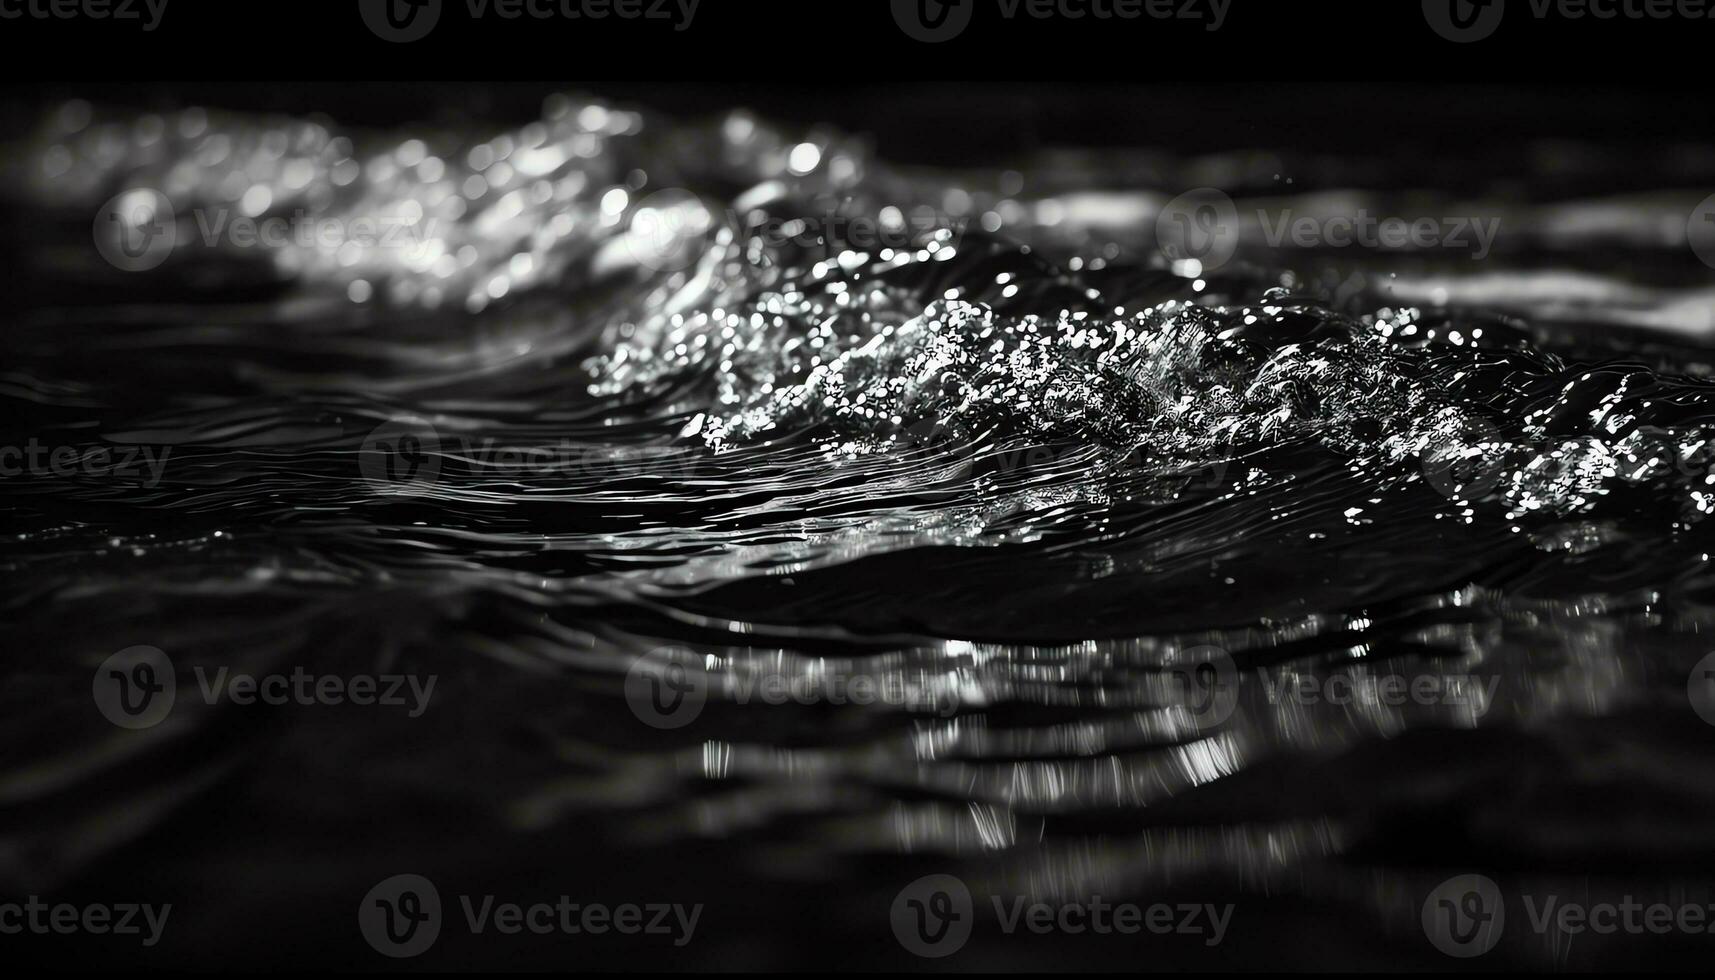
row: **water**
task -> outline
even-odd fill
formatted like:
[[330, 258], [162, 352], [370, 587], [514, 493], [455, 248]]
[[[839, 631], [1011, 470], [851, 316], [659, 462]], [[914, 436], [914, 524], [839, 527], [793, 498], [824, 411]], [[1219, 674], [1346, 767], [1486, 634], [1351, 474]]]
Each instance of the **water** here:
[[[1481, 872], [1511, 895], [1709, 905], [1715, 741], [1700, 715], [1715, 501], [1712, 276], [1686, 238], [1696, 190], [1596, 195], [1617, 177], [1664, 188], [1710, 183], [1715, 155], [1690, 148], [1646, 163], [1571, 144], [1542, 151], [1529, 199], [1502, 185], [1424, 192], [1410, 160], [1048, 153], [981, 171], [910, 168], [831, 128], [797, 133], [740, 112], [700, 124], [561, 95], [518, 131], [346, 132], [330, 121], [57, 106], [8, 160], [17, 278], [0, 379], [8, 446], [47, 454], [5, 480], [8, 658], [0, 874], [8, 892], [176, 904], [158, 960], [207, 967], [265, 950], [269, 963], [375, 965], [351, 914], [375, 881], [410, 871], [452, 894], [706, 904], [695, 942], [442, 935], [428, 964], [918, 967], [889, 926], [889, 904], [920, 875], [951, 873], [969, 886], [980, 912], [954, 967], [1449, 967], [1420, 925], [1426, 896], [1451, 876]], [[988, 901], [1232, 903], [1232, 927], [1214, 952], [1198, 936], [1005, 936]], [[1495, 216], [1504, 230], [1482, 261], [1446, 250], [1305, 248], [1269, 241], [1269, 213]], [[427, 707], [205, 704], [196, 670], [435, 678]], [[1478, 965], [1579, 968], [1699, 955], [1707, 937], [1537, 933], [1516, 905], [1505, 938]], [[90, 706], [91, 678], [109, 655], [140, 644], [164, 650], [180, 679], [171, 716], [142, 732], [116, 728]], [[1237, 256], [1222, 264], [1162, 253], [1157, 219], [1180, 189], [1221, 185], [1238, 200]], [[160, 224], [138, 187], [171, 200], [176, 244], [148, 271], [115, 271], [92, 246]], [[129, 962], [121, 946], [53, 946], [78, 962]], [[271, 242], [244, 239], [245, 220], [288, 222]], [[649, 693], [689, 696], [669, 713]]]

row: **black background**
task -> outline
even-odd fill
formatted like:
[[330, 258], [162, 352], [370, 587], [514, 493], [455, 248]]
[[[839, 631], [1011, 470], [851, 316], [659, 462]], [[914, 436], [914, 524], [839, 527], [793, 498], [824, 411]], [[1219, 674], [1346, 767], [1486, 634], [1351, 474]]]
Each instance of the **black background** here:
[[876, 136], [888, 156], [984, 159], [994, 151], [1063, 143], [1167, 146], [1191, 152], [1257, 144], [1350, 153], [1433, 134], [1471, 144], [1567, 134], [1616, 144], [1706, 141], [1715, 130], [1709, 79], [1715, 20], [1537, 20], [1516, 0], [1496, 36], [1474, 44], [1452, 44], [1431, 31], [1416, 0], [1234, 0], [1225, 27], [1211, 33], [1195, 22], [1004, 19], [986, 10], [954, 41], [932, 46], [910, 39], [894, 23], [887, 0], [703, 0], [688, 31], [655, 21], [469, 20], [463, 0], [448, 0], [439, 26], [426, 39], [405, 45], [383, 42], [364, 27], [355, 0], [171, 0], [159, 29], [146, 34], [135, 24], [29, 19], [0, 21], [0, 65], [18, 106], [74, 93], [108, 102], [328, 113], [345, 124], [397, 124], [483, 118], [508, 126], [536, 118], [544, 91], [570, 87], [687, 116], [743, 104], [781, 121], [829, 121]]

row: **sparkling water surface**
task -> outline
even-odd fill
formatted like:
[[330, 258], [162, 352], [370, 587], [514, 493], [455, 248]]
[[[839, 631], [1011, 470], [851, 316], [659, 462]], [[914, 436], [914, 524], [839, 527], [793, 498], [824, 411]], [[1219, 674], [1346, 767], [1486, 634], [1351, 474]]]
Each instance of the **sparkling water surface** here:
[[[1447, 966], [1419, 925], [1426, 895], [1452, 876], [1479, 872], [1518, 892], [1709, 903], [1715, 732], [1704, 720], [1715, 496], [1715, 281], [1688, 220], [1715, 179], [1715, 152], [1620, 160], [1575, 144], [1545, 149], [1531, 196], [1467, 173], [1443, 193], [1401, 158], [1043, 151], [970, 171], [909, 166], [836, 129], [793, 130], [743, 112], [687, 121], [577, 96], [557, 96], [519, 130], [348, 131], [330, 120], [60, 105], [6, 159], [14, 274], [0, 379], [6, 445], [60, 447], [136, 465], [51, 467], [0, 479], [8, 635], [0, 877], [9, 893], [164, 894], [176, 903], [172, 961], [208, 966], [265, 942], [278, 963], [372, 963], [349, 911], [378, 879], [412, 871], [455, 891], [707, 903], [697, 941], [679, 949], [634, 937], [575, 947], [584, 966], [921, 967], [889, 928], [893, 898], [923, 874], [954, 874], [978, 897], [1234, 904], [1218, 957], [1196, 937], [1008, 937], [983, 915], [954, 967]], [[427, 710], [209, 705], [186, 695], [194, 669], [434, 676]], [[1484, 215], [1501, 229], [1482, 260], [1445, 250], [1304, 248], [1272, 241], [1258, 211], [1306, 215]], [[89, 703], [96, 666], [135, 644], [160, 648], [181, 674], [172, 716], [144, 732], [114, 728]], [[1584, 968], [1703, 948], [1705, 937], [1576, 936], [1515, 929], [1482, 964]], [[1221, 187], [1238, 205], [1231, 259], [1173, 249], [1173, 201], [1193, 187]], [[447, 936], [438, 965], [480, 964], [494, 951]], [[144, 230], [171, 231], [163, 252], [112, 251]], [[517, 965], [555, 965], [573, 948], [523, 947]], [[1668, 190], [1608, 193], [1617, 173]], [[1424, 697], [1384, 697], [1393, 681], [1432, 685]], [[247, 241], [241, 228], [273, 219], [273, 240]], [[663, 690], [690, 696], [689, 711], [662, 712]]]

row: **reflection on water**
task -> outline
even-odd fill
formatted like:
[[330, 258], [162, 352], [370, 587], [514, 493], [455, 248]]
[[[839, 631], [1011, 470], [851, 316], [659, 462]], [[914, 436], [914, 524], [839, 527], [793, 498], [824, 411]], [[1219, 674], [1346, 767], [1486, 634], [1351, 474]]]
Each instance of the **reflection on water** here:
[[[507, 133], [343, 133], [330, 122], [237, 117], [196, 110], [140, 117], [60, 106], [6, 168], [32, 233], [11, 245], [23, 269], [0, 386], [19, 469], [0, 483], [14, 536], [4, 562], [15, 651], [5, 686], [11, 735], [0, 792], [13, 811], [0, 857], [8, 892], [137, 884], [190, 895], [244, 874], [267, 894], [182, 902], [183, 961], [215, 963], [261, 933], [323, 937], [281, 957], [368, 956], [333, 916], [390, 873], [709, 903], [704, 939], [686, 952], [616, 944], [580, 952], [588, 963], [776, 967], [834, 949], [852, 966], [911, 965], [886, 917], [899, 888], [926, 873], [955, 873], [977, 896], [1233, 903], [1220, 963], [1446, 966], [1419, 926], [1426, 896], [1454, 874], [1485, 873], [1515, 892], [1689, 903], [1708, 889], [1712, 730], [1695, 714], [1709, 600], [1715, 401], [1706, 349], [1713, 279], [1686, 230], [1700, 193], [1595, 199], [1620, 164], [1561, 145], [1532, 202], [1396, 192], [1383, 162], [1341, 171], [1267, 154], [1139, 163], [1060, 154], [985, 173], [897, 168], [837, 131], [787, 133], [740, 113], [700, 126], [558, 96], [537, 123]], [[1483, 261], [1431, 249], [1293, 248], [1246, 222], [1228, 263], [1163, 256], [1158, 221], [1179, 189], [1219, 183], [1245, 213], [1486, 215], [1502, 229]], [[236, 671], [435, 675], [429, 711], [247, 710], [186, 696], [195, 667]], [[171, 718], [144, 732], [117, 731], [88, 707], [90, 670], [135, 643], [166, 650], [182, 678]], [[1104, 964], [1208, 965], [1199, 941], [1025, 943], [982, 916], [957, 966]], [[1588, 966], [1668, 954], [1703, 937], [1570, 936], [1516, 927], [1484, 963]], [[1715, 175], [1707, 157], [1676, 157], [1673, 186]]]

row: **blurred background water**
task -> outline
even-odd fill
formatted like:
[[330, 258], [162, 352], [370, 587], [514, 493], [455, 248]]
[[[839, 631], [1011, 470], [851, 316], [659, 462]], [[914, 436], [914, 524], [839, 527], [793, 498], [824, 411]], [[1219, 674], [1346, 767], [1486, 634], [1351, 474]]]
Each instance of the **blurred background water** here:
[[[983, 912], [952, 968], [1447, 967], [1420, 922], [1426, 898], [1450, 876], [1480, 872], [1509, 894], [1708, 905], [1714, 692], [1696, 668], [1708, 653], [1715, 259], [1697, 221], [1715, 187], [1715, 145], [1696, 131], [1626, 132], [1614, 104], [1547, 104], [1531, 132], [1501, 142], [1419, 118], [1426, 140], [1321, 143], [1293, 125], [1228, 127], [1219, 146], [1103, 131], [1088, 108], [971, 96], [900, 106], [734, 108], [561, 93], [514, 125], [471, 110], [408, 124], [372, 104], [280, 113], [145, 96], [43, 100], [7, 110], [21, 123], [4, 156], [10, 283], [0, 376], [6, 445], [48, 454], [1, 481], [8, 636], [0, 876], [7, 892], [175, 903], [156, 961], [208, 967], [263, 949], [272, 965], [375, 965], [353, 911], [374, 882], [411, 871], [454, 893], [707, 904], [696, 941], [441, 938], [429, 965], [765, 968], [926, 967], [894, 939], [888, 908], [921, 875], [956, 874], [977, 897], [1234, 904], [1231, 931], [1214, 951], [1196, 937], [1008, 936]], [[207, 705], [194, 696], [193, 668], [436, 678], [428, 708]], [[1700, 962], [1707, 937], [1533, 933], [1519, 914], [1485, 965], [1567, 968]], [[90, 703], [91, 678], [110, 654], [141, 644], [164, 650], [180, 674], [172, 715], [144, 732], [116, 728]], [[1211, 91], [1115, 101], [1105, 114], [1207, 129], [1225, 103]], [[1429, 245], [1340, 246], [1327, 231], [1362, 216], [1438, 222]], [[118, 946], [38, 942], [77, 962], [126, 962]], [[1390, 679], [1430, 685], [1421, 697], [1365, 696]], [[693, 698], [687, 714], [649, 700], [665, 684]], [[1282, 217], [1311, 221], [1309, 238], [1279, 238]]]

